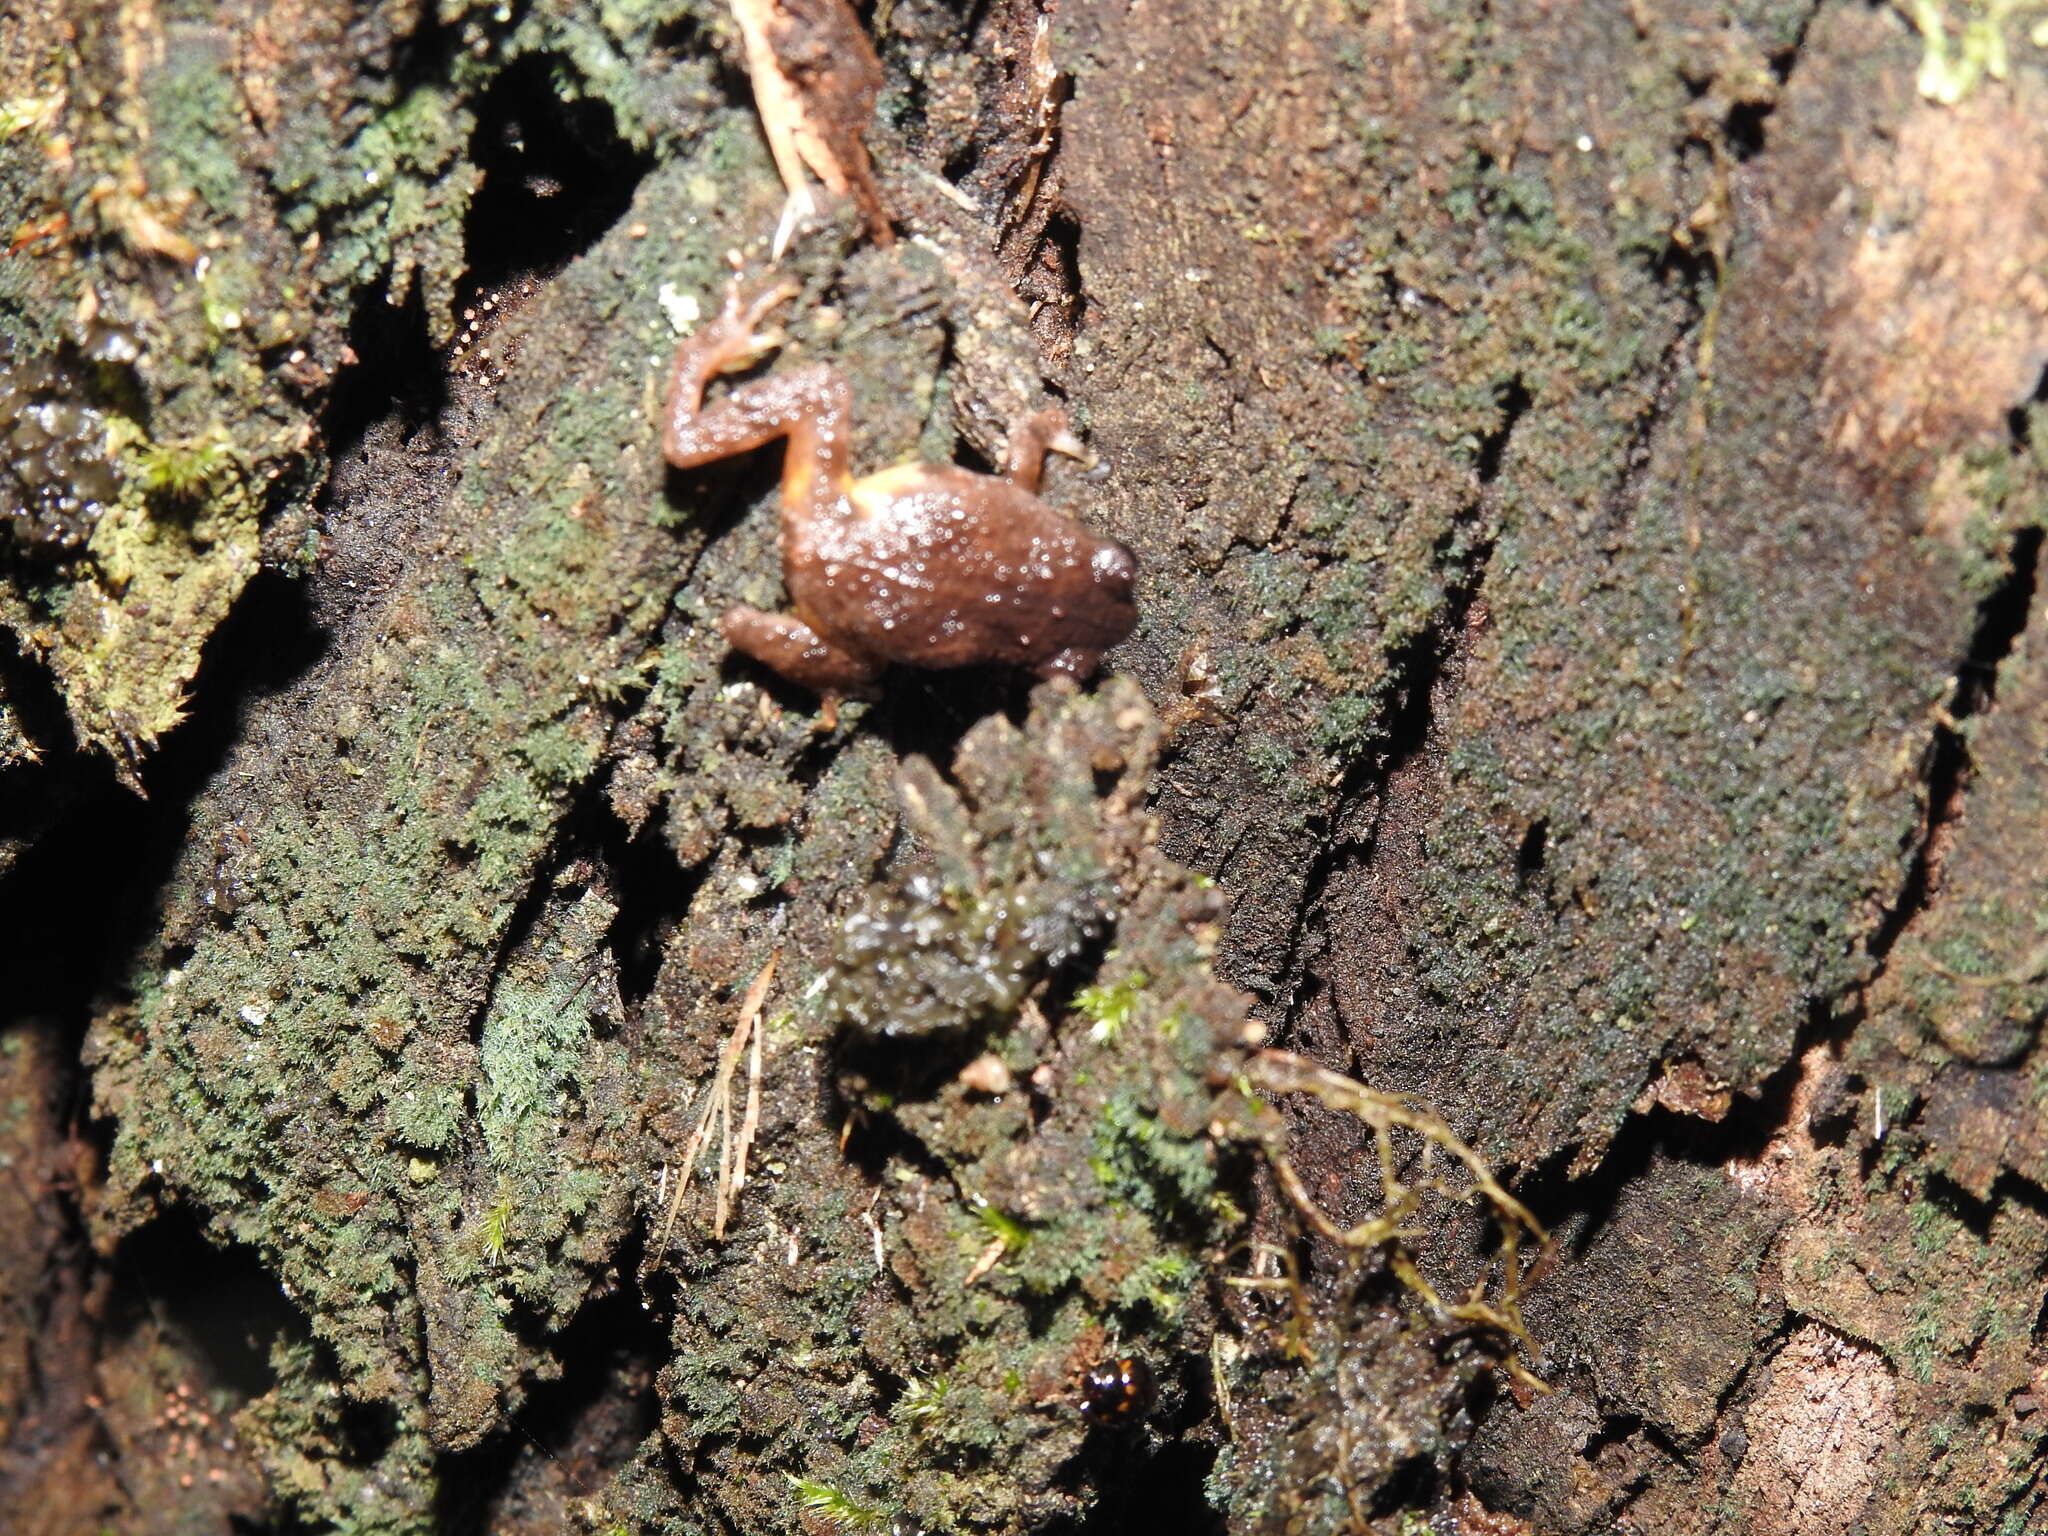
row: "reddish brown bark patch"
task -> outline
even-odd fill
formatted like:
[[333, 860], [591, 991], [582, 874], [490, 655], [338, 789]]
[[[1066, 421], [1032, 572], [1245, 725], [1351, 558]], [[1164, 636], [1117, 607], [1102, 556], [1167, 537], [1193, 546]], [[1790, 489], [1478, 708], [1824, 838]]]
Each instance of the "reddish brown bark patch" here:
[[[2033, 392], [2048, 358], [2048, 93], [2029, 78], [2008, 87], [1982, 90], [1952, 109], [1924, 103], [1904, 119], [1894, 140], [1866, 141], [1849, 151], [1850, 176], [1842, 211], [1860, 226], [1860, 235], [1839, 277], [1823, 388], [1830, 442], [1868, 472], [1888, 473], [2001, 428], [2007, 412]], [[1936, 497], [1927, 508], [1930, 529], [1952, 535], [1970, 503], [1961, 497]]]

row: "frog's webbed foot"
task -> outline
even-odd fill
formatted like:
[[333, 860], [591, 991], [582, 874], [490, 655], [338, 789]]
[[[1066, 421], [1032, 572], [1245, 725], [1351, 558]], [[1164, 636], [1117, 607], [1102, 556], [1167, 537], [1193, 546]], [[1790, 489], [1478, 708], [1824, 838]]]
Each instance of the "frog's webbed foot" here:
[[747, 606], [735, 606], [724, 615], [720, 628], [728, 644], [786, 678], [823, 695], [826, 730], [836, 721], [837, 702], [846, 695], [864, 693], [883, 671], [884, 663], [825, 639], [794, 614], [769, 614]]
[[1048, 408], [1033, 413], [1012, 426], [1007, 448], [1005, 474], [1010, 481], [1035, 495], [1040, 487], [1045, 457], [1051, 451], [1076, 459], [1085, 468], [1092, 468], [1099, 460], [1074, 436], [1064, 410]]
[[789, 282], [774, 284], [748, 300], [742, 298], [739, 278], [729, 279], [718, 315], [682, 344], [684, 350], [693, 353], [700, 380], [707, 381], [716, 374], [743, 370], [783, 346], [787, 338], [780, 326], [760, 328], [765, 318], [796, 295], [797, 289]]

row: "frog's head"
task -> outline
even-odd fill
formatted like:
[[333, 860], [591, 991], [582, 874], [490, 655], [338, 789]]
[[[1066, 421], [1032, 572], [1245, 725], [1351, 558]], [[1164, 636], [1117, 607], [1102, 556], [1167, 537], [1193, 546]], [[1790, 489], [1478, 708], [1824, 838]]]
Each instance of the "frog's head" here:
[[1090, 561], [1091, 571], [1097, 588], [1106, 596], [1134, 606], [1134, 592], [1139, 567], [1136, 556], [1128, 546], [1114, 539], [1100, 539]]

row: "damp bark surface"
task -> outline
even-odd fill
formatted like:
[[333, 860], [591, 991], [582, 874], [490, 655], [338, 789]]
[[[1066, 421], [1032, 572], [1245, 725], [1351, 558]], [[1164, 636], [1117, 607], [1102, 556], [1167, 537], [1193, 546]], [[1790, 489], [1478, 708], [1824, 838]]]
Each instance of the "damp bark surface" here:
[[[13, 1531], [720, 1532], [2030, 1532], [2047, 1526], [2048, 632], [2048, 57], [2006, 6], [1711, 0], [1603, 7], [1516, 0], [903, 0], [862, 8], [884, 75], [867, 142], [896, 240], [832, 201], [772, 260], [782, 200], [733, 19], [709, 0], [289, 7], [29, 2], [0, 23], [0, 997], [0, 1521]], [[1138, 553], [1140, 623], [1085, 690], [990, 670], [895, 674], [837, 712], [724, 648], [716, 621], [733, 604], [782, 610], [774, 449], [688, 472], [663, 466], [656, 420], [676, 339], [715, 311], [732, 265], [792, 287], [781, 367], [830, 363], [850, 384], [856, 471], [916, 461], [999, 466], [1010, 422], [1057, 402], [1100, 462], [1051, 466], [1045, 498]], [[1288, 1095], [1260, 1044], [1295, 1053], [1393, 1098]], [[1511, 1238], [1521, 1206], [1550, 1233], [1525, 1289]]]

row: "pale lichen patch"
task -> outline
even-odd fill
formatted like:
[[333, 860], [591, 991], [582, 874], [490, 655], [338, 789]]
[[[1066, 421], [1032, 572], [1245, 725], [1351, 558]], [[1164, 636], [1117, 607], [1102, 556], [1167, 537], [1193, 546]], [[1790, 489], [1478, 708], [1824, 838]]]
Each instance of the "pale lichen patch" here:
[[1751, 1406], [1745, 1421], [1750, 1450], [1732, 1490], [1748, 1506], [1750, 1529], [1760, 1536], [1843, 1536], [1856, 1529], [1873, 1490], [1881, 1460], [1897, 1436], [1895, 1381], [1882, 1355], [1815, 1323], [1798, 1331], [1776, 1358], [1769, 1383]]

